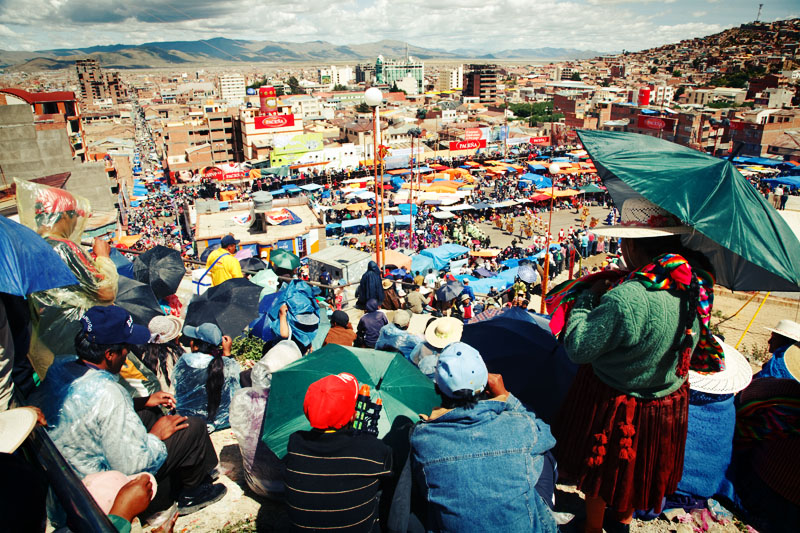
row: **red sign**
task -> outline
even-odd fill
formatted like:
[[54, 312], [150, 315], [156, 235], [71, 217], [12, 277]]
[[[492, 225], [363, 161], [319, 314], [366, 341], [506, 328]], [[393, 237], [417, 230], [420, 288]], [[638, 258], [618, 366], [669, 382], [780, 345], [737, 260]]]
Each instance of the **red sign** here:
[[201, 171], [201, 175], [203, 178], [217, 180], [222, 180], [224, 175], [223, 171], [219, 168], [215, 167], [206, 167]]
[[465, 140], [469, 141], [476, 140], [480, 140], [482, 137], [482, 132], [480, 128], [465, 128]]
[[540, 145], [549, 145], [550, 143], [550, 139], [549, 135], [544, 137], [531, 137], [529, 142], [531, 143], [529, 144]]
[[240, 179], [244, 179], [246, 174], [242, 171], [232, 171], [230, 172], [226, 172], [224, 175], [224, 179], [227, 180]]
[[744, 122], [738, 121], [731, 121], [730, 124], [730, 130], [743, 130], [744, 128]]
[[295, 122], [294, 115], [262, 115], [254, 117], [255, 129], [262, 129], [286, 127], [293, 126]]
[[639, 115], [637, 118], [637, 128], [658, 130], [673, 129], [675, 123], [674, 119]]
[[456, 142], [449, 142], [449, 150], [466, 150], [484, 148], [486, 147], [486, 139], [481, 139], [479, 140], [472, 140]]
[[270, 86], [263, 86], [259, 88], [260, 111], [262, 115], [276, 115], [278, 112], [276, 91], [274, 87]]

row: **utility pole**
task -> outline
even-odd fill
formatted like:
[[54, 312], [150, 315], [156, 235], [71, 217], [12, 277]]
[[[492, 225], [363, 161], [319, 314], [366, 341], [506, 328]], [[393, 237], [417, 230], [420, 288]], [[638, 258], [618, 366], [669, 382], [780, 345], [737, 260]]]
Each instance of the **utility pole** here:
[[760, 3], [758, 9], [757, 16], [755, 22], [759, 22], [762, 10], [764, 4], [762, 3]]

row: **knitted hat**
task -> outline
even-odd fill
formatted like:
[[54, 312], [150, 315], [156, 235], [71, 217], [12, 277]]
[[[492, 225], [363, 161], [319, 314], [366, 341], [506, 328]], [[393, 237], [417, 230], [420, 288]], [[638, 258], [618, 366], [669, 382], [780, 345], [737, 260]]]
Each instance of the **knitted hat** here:
[[359, 387], [358, 383], [355, 377], [347, 373], [327, 376], [311, 384], [306, 393], [303, 405], [304, 412], [310, 423], [312, 428], [324, 430], [331, 429], [340, 429], [349, 423], [355, 413], [355, 408]]
[[332, 313], [331, 319], [332, 323], [341, 327], [345, 327], [349, 322], [349, 317], [345, 311], [337, 310]]

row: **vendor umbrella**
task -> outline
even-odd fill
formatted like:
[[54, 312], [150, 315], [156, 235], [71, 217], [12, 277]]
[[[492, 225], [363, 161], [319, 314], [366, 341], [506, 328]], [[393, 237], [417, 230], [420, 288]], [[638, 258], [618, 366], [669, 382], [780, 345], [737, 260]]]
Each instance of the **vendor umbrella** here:
[[269, 259], [271, 264], [279, 268], [290, 270], [294, 270], [300, 266], [300, 259], [294, 254], [288, 251], [279, 248], [271, 250]]
[[392, 435], [393, 429], [402, 426], [401, 422], [416, 422], [421, 414], [429, 414], [439, 402], [432, 382], [399, 353], [329, 344], [278, 371], [273, 373], [269, 401], [263, 426], [262, 441], [280, 458], [284, 457], [290, 435], [299, 430], [309, 430], [310, 426], [303, 412], [303, 401], [305, 393], [311, 383], [326, 376], [346, 372], [355, 376], [360, 385], [370, 385], [372, 402], [380, 398], [383, 404], [378, 425], [379, 439]]
[[214, 250], [219, 249], [220, 245], [218, 244], [214, 244], [204, 249], [200, 256], [200, 260], [205, 263], [207, 261], [208, 257]]
[[238, 260], [243, 271], [250, 271], [257, 272], [265, 269], [267, 267], [262, 260], [253, 256]]
[[582, 193], [586, 193], [588, 194], [593, 193], [606, 192], [601, 188], [594, 184], [589, 184], [579, 188], [579, 189]]
[[464, 286], [460, 282], [454, 281], [449, 281], [448, 283], [436, 291], [436, 299], [440, 301], [448, 302], [458, 297], [463, 291]]
[[134, 275], [137, 280], [150, 285], [156, 297], [160, 299], [175, 293], [186, 271], [180, 252], [179, 251], [159, 245], [138, 256], [134, 261]]
[[553, 422], [577, 371], [577, 366], [569, 360], [564, 349], [550, 331], [548, 319], [534, 315], [519, 307], [504, 308], [488, 320], [467, 323], [464, 327], [460, 341], [472, 346], [480, 352], [489, 372], [501, 374], [507, 389], [516, 396], [548, 424]]
[[134, 323], [147, 327], [151, 319], [155, 317], [165, 315], [149, 285], [140, 282], [121, 275], [118, 279], [118, 291], [114, 304], [128, 311], [133, 318]]
[[520, 266], [517, 275], [523, 282], [528, 283], [536, 283], [540, 281], [537, 271], [532, 268], [528, 263], [524, 265]]
[[484, 267], [480, 267], [474, 270], [474, 274], [480, 277], [485, 278], [494, 277], [498, 274], [495, 272], [490, 271]]
[[79, 282], [67, 265], [46, 241], [34, 231], [20, 224], [0, 215], [0, 249], [4, 250], [0, 257], [0, 292], [21, 296], [40, 291], [70, 285], [75, 285]]
[[240, 335], [246, 326], [258, 316], [258, 309], [259, 299], [262, 288], [246, 279], [242, 278], [232, 278], [219, 285], [210, 288], [201, 295], [195, 295], [187, 307], [185, 325], [198, 326], [204, 323], [214, 323], [219, 327], [223, 334], [233, 337]]
[[800, 291], [800, 243], [782, 217], [740, 173], [730, 161], [718, 158], [654, 137], [625, 132], [592, 131], [582, 130], [577, 133], [616, 205], [621, 208], [626, 199], [641, 196], [677, 217], [695, 231], [681, 236], [684, 245], [705, 255], [712, 263], [717, 283], [733, 290], [767, 290]]

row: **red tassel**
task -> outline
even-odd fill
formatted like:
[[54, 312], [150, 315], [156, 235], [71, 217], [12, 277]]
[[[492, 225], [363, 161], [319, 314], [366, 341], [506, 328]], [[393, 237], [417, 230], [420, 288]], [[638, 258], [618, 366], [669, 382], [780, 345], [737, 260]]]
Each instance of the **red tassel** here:
[[620, 446], [623, 448], [631, 448], [633, 443], [632, 439], [630, 438], [624, 438], [620, 440]]

